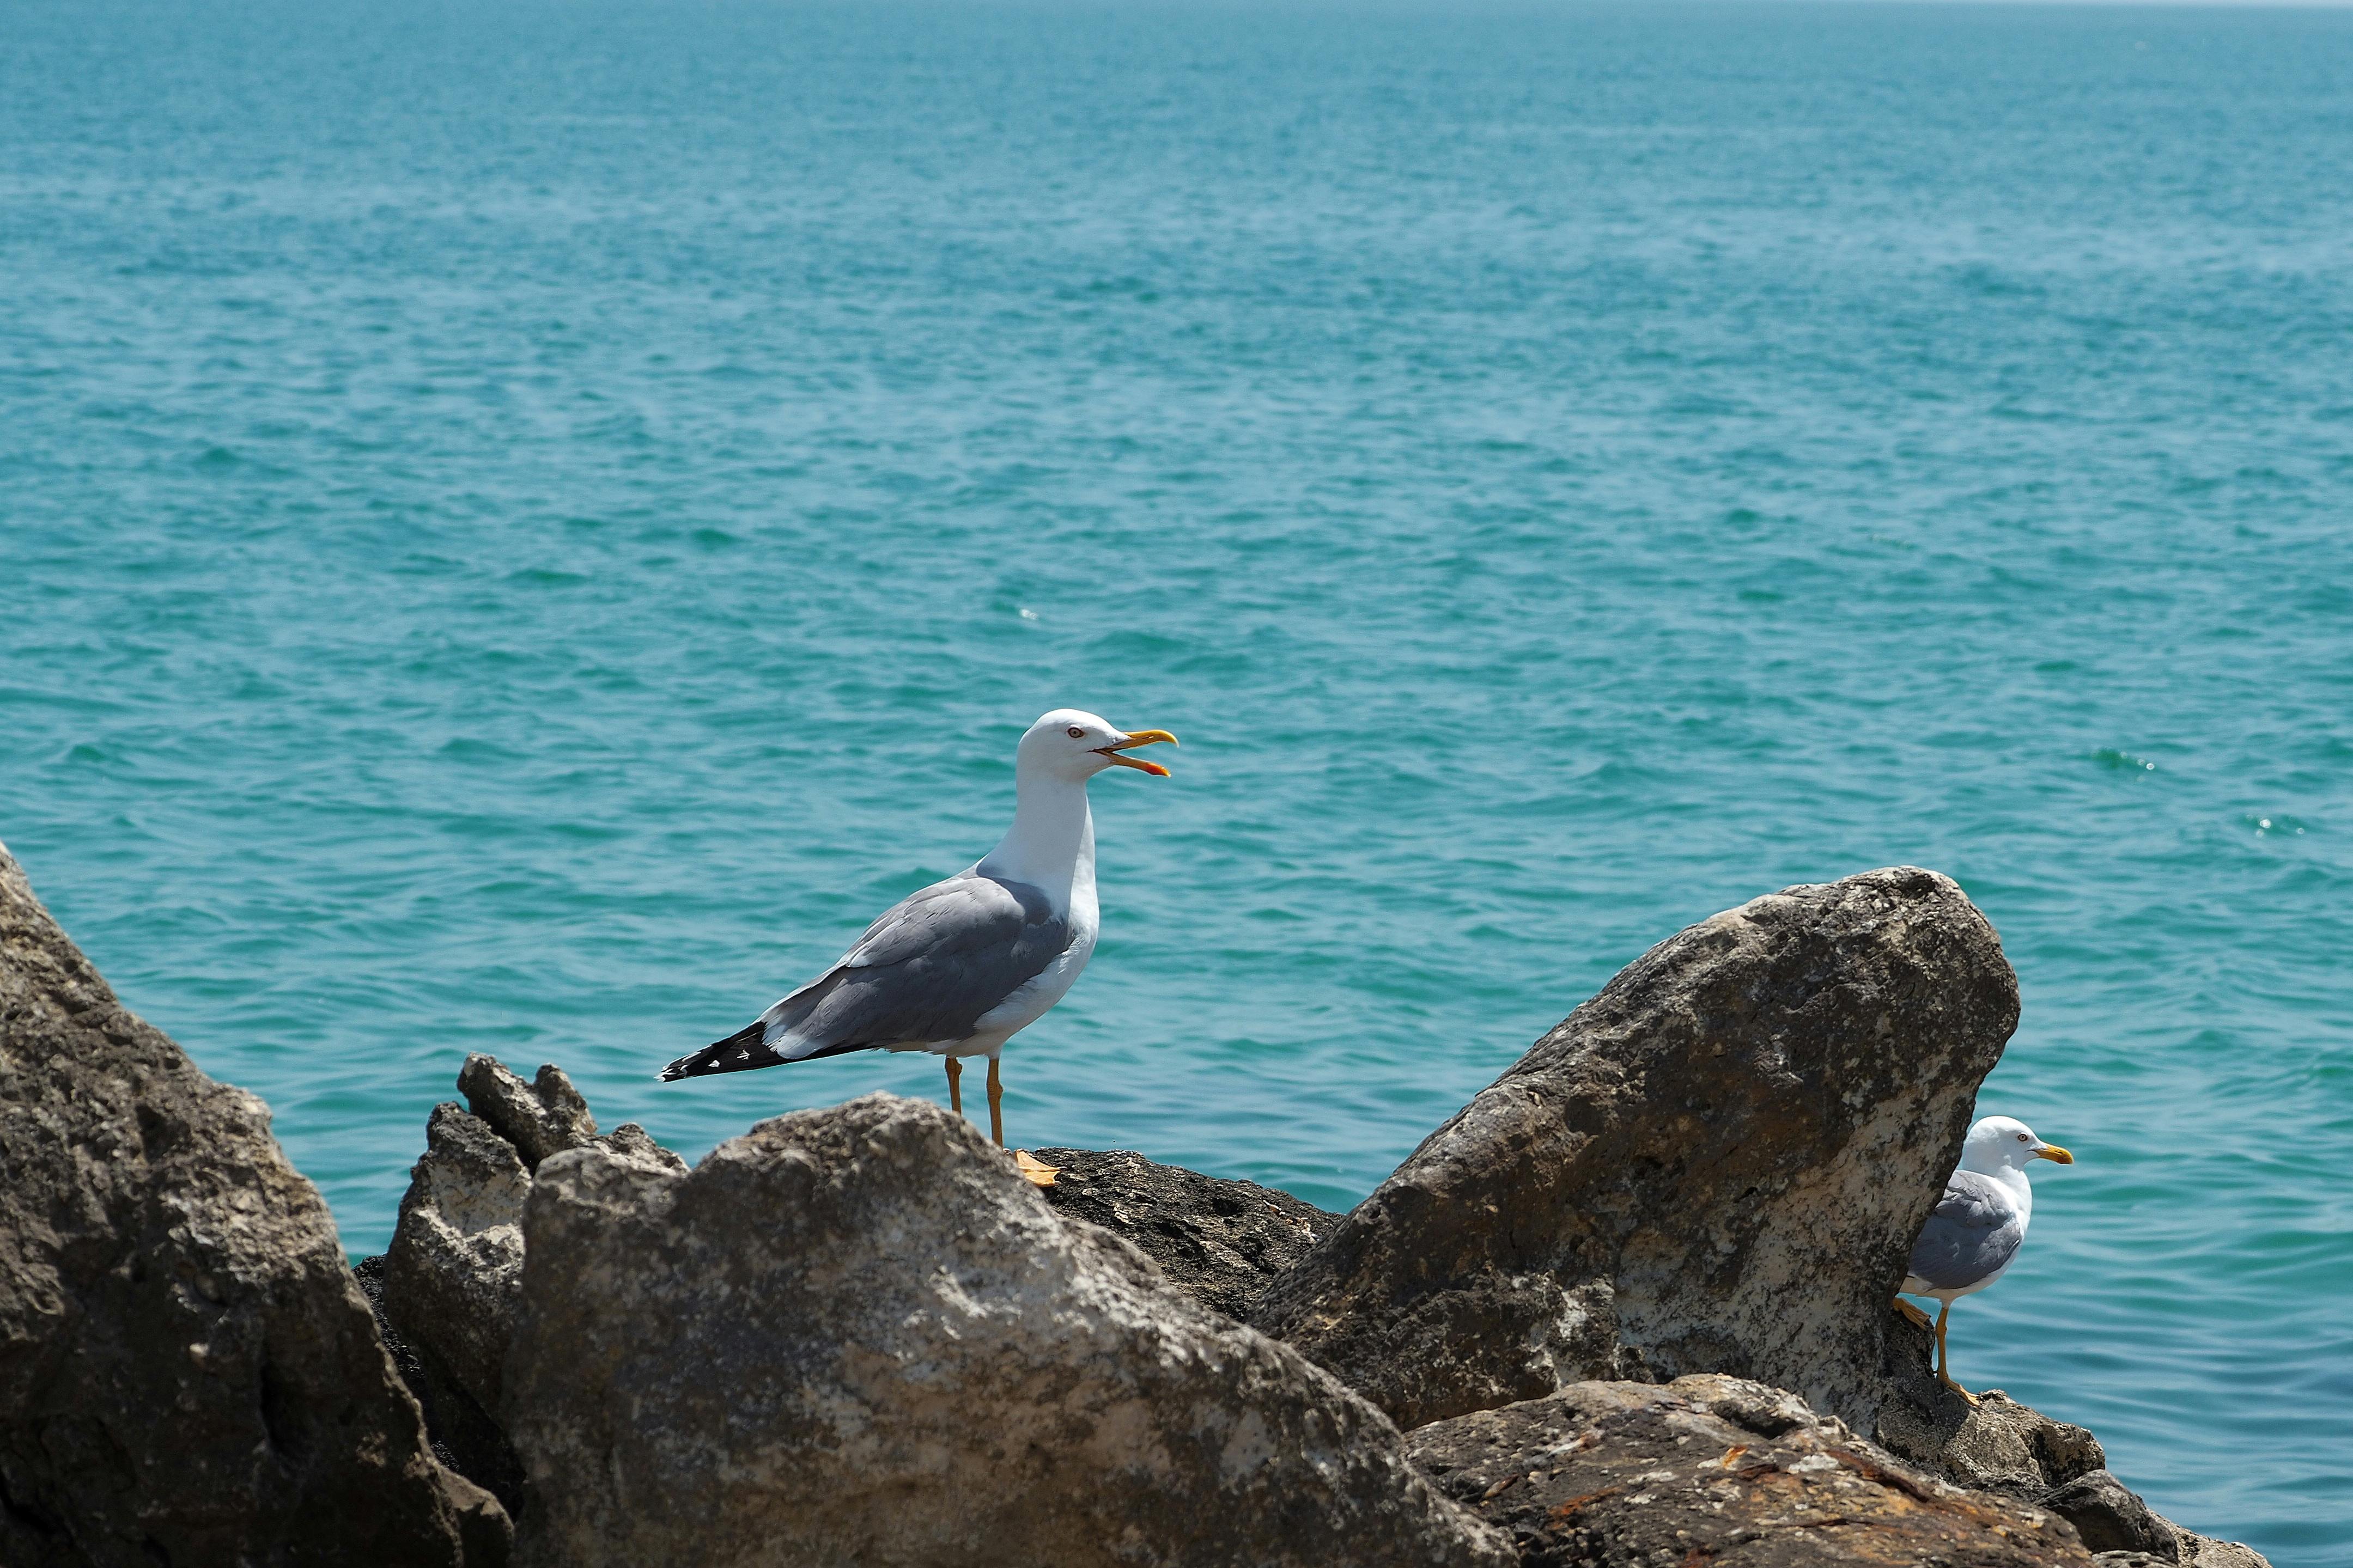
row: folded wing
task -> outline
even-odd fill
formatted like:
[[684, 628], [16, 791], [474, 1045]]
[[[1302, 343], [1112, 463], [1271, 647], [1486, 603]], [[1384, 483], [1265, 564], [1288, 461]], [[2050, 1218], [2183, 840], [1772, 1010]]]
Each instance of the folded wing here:
[[1923, 1281], [1929, 1289], [1957, 1289], [1987, 1279], [2006, 1267], [2022, 1241], [2025, 1225], [2013, 1200], [1992, 1178], [1969, 1171], [1957, 1171], [1948, 1179], [1943, 1194], [1915, 1245], [1908, 1267], [1910, 1280]]
[[972, 1037], [980, 1017], [1042, 973], [1070, 946], [1068, 917], [1056, 915], [1041, 889], [971, 871], [917, 890], [876, 921], [837, 964], [818, 980], [779, 1001], [747, 1028], [664, 1068], [663, 1079], [755, 1068], [860, 1049], [957, 1042]]

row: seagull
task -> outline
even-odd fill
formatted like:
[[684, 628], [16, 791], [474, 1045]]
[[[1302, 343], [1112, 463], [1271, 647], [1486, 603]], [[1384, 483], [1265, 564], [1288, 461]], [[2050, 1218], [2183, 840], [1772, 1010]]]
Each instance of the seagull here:
[[[1937, 1377], [1974, 1405], [1978, 1398], [1951, 1378], [1945, 1340], [1952, 1301], [1991, 1285], [2011, 1264], [2026, 1235], [2033, 1199], [2026, 1168], [2036, 1159], [2073, 1165], [2074, 1157], [2066, 1149], [2042, 1142], [2023, 1122], [1997, 1115], [1977, 1121], [1966, 1136], [1961, 1162], [1947, 1181], [1942, 1195], [1913, 1248], [1900, 1293], [1937, 1299], [1943, 1305], [1934, 1323]], [[1931, 1327], [1926, 1315], [1899, 1300], [1896, 1309], [1921, 1328]]]
[[[860, 1050], [927, 1051], [944, 1057], [952, 1109], [961, 1116], [961, 1058], [985, 1055], [992, 1137], [1004, 1147], [999, 1055], [1008, 1039], [1045, 1014], [1071, 989], [1089, 960], [1098, 934], [1094, 835], [1086, 786], [1092, 776], [1115, 765], [1165, 777], [1168, 769], [1128, 754], [1133, 749], [1177, 739], [1162, 730], [1123, 731], [1091, 712], [1061, 708], [1042, 715], [1022, 736], [1016, 750], [1016, 813], [997, 847], [970, 868], [913, 893], [887, 911], [825, 973], [775, 1004], [745, 1027], [663, 1068], [660, 1080], [754, 1069]], [[1040, 1186], [1052, 1184], [1053, 1170], [1024, 1153], [1015, 1156], [1023, 1174]]]

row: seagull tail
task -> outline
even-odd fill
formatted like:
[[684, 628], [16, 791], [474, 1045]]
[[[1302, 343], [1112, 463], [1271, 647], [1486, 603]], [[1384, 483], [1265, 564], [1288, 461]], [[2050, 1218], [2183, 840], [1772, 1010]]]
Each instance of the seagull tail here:
[[768, 1025], [764, 1018], [730, 1036], [673, 1061], [660, 1070], [659, 1079], [667, 1082], [689, 1077], [765, 1068], [790, 1059], [772, 1050], [765, 1041]]

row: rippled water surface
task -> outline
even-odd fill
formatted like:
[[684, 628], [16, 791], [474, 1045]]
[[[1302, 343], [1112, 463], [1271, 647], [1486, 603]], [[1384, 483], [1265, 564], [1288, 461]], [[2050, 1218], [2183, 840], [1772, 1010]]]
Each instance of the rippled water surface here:
[[0, 833], [121, 993], [217, 1075], [260, 1091], [357, 1252], [381, 1247], [425, 1121], [468, 1050], [565, 1064], [598, 1109], [696, 1154], [765, 1114], [880, 1088], [936, 1095], [934, 1062], [865, 1056], [665, 1088], [651, 1074], [820, 968], [881, 904], [985, 850], [1009, 813], [1011, 741], [1042, 708], [1069, 702], [1183, 735], [1173, 778], [1096, 782], [1106, 924], [1086, 980], [1006, 1058], [1018, 1140], [1122, 1146], [1345, 1205], [1615, 969], [1676, 928], [1767, 889], [1905, 860], [1955, 873], [2002, 931], [2025, 1018], [1985, 1098], [2081, 1156], [2046, 1176], [2020, 1267], [1955, 1313], [1957, 1370], [2098, 1431], [2117, 1469], [2168, 1512], [2301, 1564], [2353, 1564], [2353, 16], [2325, 13], [1758, 6], [1502, 13], [518, 5], [14, 6], [0, 66]]

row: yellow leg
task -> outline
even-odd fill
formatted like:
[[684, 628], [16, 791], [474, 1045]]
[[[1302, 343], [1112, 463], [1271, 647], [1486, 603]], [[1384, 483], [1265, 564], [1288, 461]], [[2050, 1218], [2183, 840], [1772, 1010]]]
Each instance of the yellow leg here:
[[1925, 1313], [1899, 1297], [1893, 1303], [1895, 1311], [1915, 1326], [1926, 1330], [1932, 1329], [1931, 1321]]
[[[998, 1059], [991, 1058], [988, 1065], [987, 1083], [987, 1097], [990, 1109], [993, 1139], [999, 1148], [1004, 1147], [1001, 1108], [1002, 1091]], [[1017, 1171], [1028, 1181], [1039, 1187], [1054, 1186], [1059, 1168], [1048, 1165], [1029, 1155], [1027, 1151], [1016, 1151], [1014, 1156]]]
[[960, 1089], [961, 1064], [956, 1058], [950, 1056], [945, 1058], [945, 1068], [951, 1100], [951, 1109], [956, 1114], [962, 1116]]
[[1950, 1377], [1947, 1341], [1947, 1330], [1952, 1301], [1945, 1300], [1935, 1324], [1935, 1332], [1937, 1355], [1936, 1372], [1941, 1382], [1959, 1394], [1973, 1406], [1978, 1404], [1978, 1397]]

